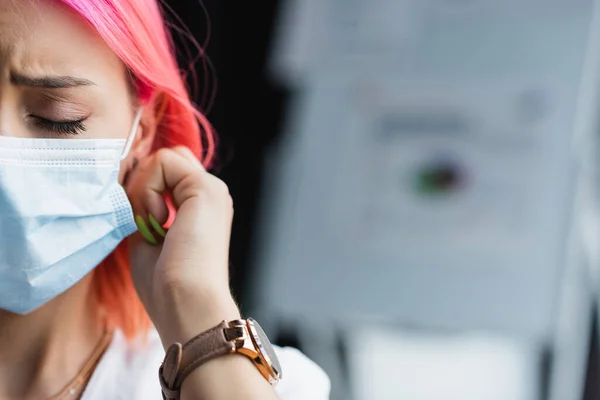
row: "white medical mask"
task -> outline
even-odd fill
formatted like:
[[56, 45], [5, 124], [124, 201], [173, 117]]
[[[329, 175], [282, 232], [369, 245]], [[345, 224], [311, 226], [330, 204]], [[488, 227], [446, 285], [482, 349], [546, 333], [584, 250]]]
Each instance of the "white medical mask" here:
[[142, 115], [140, 109], [128, 139], [35, 139], [0, 136], [0, 308], [14, 313], [23, 314], [30, 312], [69, 289], [97, 266], [122, 240], [137, 230], [132, 209], [124, 190], [118, 181], [120, 162], [129, 152]]

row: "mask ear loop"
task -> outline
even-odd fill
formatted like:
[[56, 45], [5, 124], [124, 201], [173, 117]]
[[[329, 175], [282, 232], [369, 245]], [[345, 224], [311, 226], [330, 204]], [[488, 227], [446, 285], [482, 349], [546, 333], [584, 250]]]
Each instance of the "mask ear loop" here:
[[140, 107], [135, 117], [132, 129], [126, 143], [122, 154], [120, 160], [124, 160], [128, 156], [136, 136], [141, 119], [144, 108]]

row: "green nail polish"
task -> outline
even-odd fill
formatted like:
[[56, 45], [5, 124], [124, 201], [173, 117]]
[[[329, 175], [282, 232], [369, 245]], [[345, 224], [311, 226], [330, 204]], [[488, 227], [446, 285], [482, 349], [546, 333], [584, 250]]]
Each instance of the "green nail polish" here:
[[155, 238], [152, 234], [146, 223], [142, 217], [140, 216], [136, 216], [135, 220], [139, 231], [144, 238], [147, 242], [153, 245], [157, 245], [158, 244]]
[[153, 216], [154, 215], [149, 215], [149, 220], [151, 225], [158, 234], [165, 238], [166, 234], [165, 230], [163, 228]]

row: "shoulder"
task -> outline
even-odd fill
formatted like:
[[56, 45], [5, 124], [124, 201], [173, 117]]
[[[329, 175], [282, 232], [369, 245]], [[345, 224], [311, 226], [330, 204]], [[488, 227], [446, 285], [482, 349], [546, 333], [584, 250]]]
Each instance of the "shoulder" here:
[[[160, 385], [158, 381], [158, 369], [164, 357], [164, 350], [158, 334], [153, 330], [146, 337], [133, 341], [127, 341], [120, 332], [116, 332], [111, 344], [97, 368], [82, 399], [83, 400], [117, 399], [138, 400], [162, 400]], [[323, 370], [298, 350], [290, 347], [274, 347], [282, 367], [282, 379], [275, 388], [281, 400], [329, 400], [330, 384], [329, 379]]]

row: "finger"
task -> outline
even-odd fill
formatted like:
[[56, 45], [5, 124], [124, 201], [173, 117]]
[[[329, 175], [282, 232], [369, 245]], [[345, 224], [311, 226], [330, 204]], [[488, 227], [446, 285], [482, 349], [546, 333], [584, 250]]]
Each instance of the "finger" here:
[[147, 186], [148, 177], [151, 172], [153, 160], [150, 158], [140, 162], [137, 168], [131, 172], [125, 188], [132, 206], [134, 214], [139, 225], [138, 216], [146, 221], [148, 215], [152, 215], [159, 224], [163, 224], [168, 218], [169, 212], [162, 195], [151, 189]]
[[189, 160], [194, 165], [202, 169], [204, 169], [204, 167], [200, 161], [195, 155], [188, 147], [184, 146], [177, 146], [173, 148], [172, 149], [172, 150]]
[[[194, 163], [179, 152], [171, 149], [161, 149], [152, 156], [142, 167], [139, 174], [134, 177], [135, 181], [132, 195], [135, 199], [136, 211], [145, 215], [152, 214], [160, 224], [166, 222], [167, 209], [163, 199], [164, 193], [169, 193], [173, 200], [175, 207], [178, 208], [188, 199], [199, 195], [205, 182], [207, 174], [205, 170], [199, 166], [199, 162]], [[155, 211], [159, 215], [154, 215]]]

